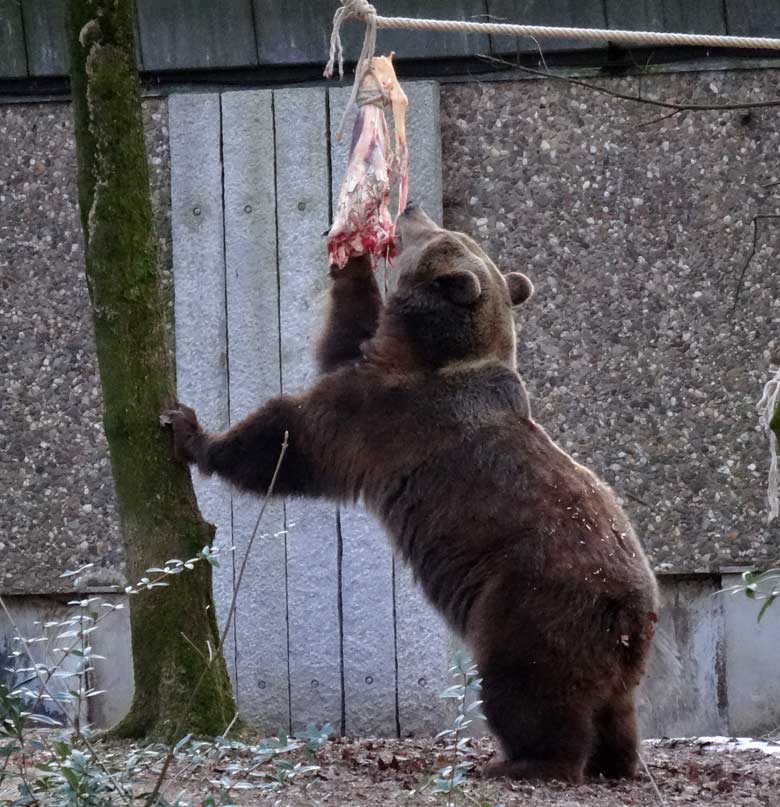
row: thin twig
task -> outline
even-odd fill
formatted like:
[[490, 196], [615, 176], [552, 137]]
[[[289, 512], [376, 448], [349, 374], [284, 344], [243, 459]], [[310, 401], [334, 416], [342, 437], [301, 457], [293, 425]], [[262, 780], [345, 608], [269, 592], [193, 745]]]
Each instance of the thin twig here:
[[203, 652], [183, 631], [179, 633], [186, 642], [203, 660], [207, 665], [211, 661]]
[[599, 86], [590, 82], [566, 76], [543, 70], [539, 70], [521, 65], [504, 59], [479, 53], [479, 58], [489, 62], [502, 65], [543, 78], [548, 78], [589, 89], [596, 92], [621, 100], [649, 105], [672, 110], [676, 112], [693, 111], [722, 111], [776, 107], [780, 106], [780, 99], [771, 99], [764, 101], [714, 104], [684, 103], [666, 101], [620, 92]]
[[652, 118], [642, 122], [637, 125], [637, 128], [641, 128], [662, 122], [668, 119], [682, 114], [689, 110], [674, 110], [663, 115]]
[[252, 546], [269, 501], [273, 493], [278, 475], [289, 444], [289, 433], [285, 430], [284, 437], [279, 456], [272, 478], [265, 496], [249, 541], [243, 557], [238, 577], [237, 577], [225, 626], [222, 633], [216, 655], [220, 653], [225, 640], [235, 611], [238, 592], [241, 584]]
[[646, 501], [639, 496], [635, 494], [628, 491], [624, 491], [624, 495], [629, 499], [638, 503], [646, 507], [650, 507], [647, 501]]
[[649, 769], [640, 751], [637, 751], [637, 756], [643, 767], [645, 772], [650, 780], [660, 804], [664, 807], [666, 807], [666, 802], [657, 784], [655, 779]]
[[160, 791], [162, 784], [165, 779], [168, 770], [174, 758], [174, 753], [173, 748], [170, 749], [165, 758], [159, 775], [155, 783], [154, 789], [150, 794], [145, 803], [145, 807], [151, 807], [156, 801]]
[[[237, 597], [250, 552], [262, 519], [270, 499], [273, 493], [278, 475], [289, 444], [289, 433], [285, 431], [280, 453], [270, 482], [249, 541], [245, 550], [239, 574], [234, 587], [233, 594], [225, 625], [220, 638], [216, 653], [204, 668], [191, 693], [187, 706], [182, 713], [187, 714], [198, 690], [215, 660], [219, 658], [235, 612]], [[160, 773], [150, 794], [145, 803], [145, 807], [152, 807], [158, 796], [169, 767], [174, 757], [174, 745], [167, 754]], [[173, 736], [177, 735], [181, 729], [182, 717], [173, 731]]]
[[531, 36], [530, 39], [535, 43], [540, 59], [545, 71], [549, 72], [549, 68], [546, 62], [546, 60], [540, 44], [536, 37]]
[[729, 314], [729, 318], [733, 317], [738, 303], [746, 273], [749, 266], [755, 256], [757, 251], [758, 225], [759, 220], [772, 219], [780, 219], [780, 214], [756, 214], [752, 221], [753, 233], [751, 250], [746, 259], [741, 269], [735, 292], [735, 295], [731, 310]]

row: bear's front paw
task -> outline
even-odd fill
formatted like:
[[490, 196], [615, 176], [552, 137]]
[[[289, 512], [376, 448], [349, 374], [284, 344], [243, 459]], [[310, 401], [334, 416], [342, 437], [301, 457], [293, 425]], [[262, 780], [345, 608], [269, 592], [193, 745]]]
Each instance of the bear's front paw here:
[[330, 275], [335, 280], [363, 278], [371, 277], [374, 273], [374, 267], [370, 255], [366, 254], [351, 256], [342, 269], [335, 266], [330, 267]]
[[177, 402], [176, 408], [165, 412], [160, 416], [160, 424], [172, 426], [174, 435], [174, 452], [177, 460], [184, 464], [193, 464], [199, 462], [204, 433], [198, 422], [196, 414], [192, 408]]

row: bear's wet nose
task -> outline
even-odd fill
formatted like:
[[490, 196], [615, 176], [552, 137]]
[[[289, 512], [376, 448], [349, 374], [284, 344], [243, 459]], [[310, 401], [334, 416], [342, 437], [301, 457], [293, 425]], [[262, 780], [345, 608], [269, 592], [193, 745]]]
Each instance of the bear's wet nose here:
[[404, 215], [408, 215], [412, 214], [417, 211], [418, 207], [419, 207], [417, 203], [413, 201], [409, 201], [406, 206], [403, 212]]

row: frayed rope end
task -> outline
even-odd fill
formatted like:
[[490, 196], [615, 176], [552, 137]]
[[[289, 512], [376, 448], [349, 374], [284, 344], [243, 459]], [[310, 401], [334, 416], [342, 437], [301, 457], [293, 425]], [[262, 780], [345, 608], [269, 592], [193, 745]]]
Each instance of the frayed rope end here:
[[[375, 40], [376, 8], [366, 0], [341, 0], [341, 4], [334, 14], [332, 31], [330, 40], [329, 55], [323, 74], [324, 78], [332, 78], [336, 64], [338, 65], [339, 78], [343, 79], [344, 75], [343, 66], [343, 47], [341, 39], [341, 28], [343, 23], [349, 19], [363, 20], [369, 29], [373, 29], [373, 36]], [[367, 30], [367, 37], [371, 35]]]
[[778, 442], [777, 437], [771, 425], [776, 412], [780, 395], [780, 367], [765, 385], [761, 399], [757, 405], [760, 426], [768, 433], [770, 446], [770, 467], [767, 480], [767, 497], [769, 509], [767, 523], [770, 523], [780, 515], [780, 469], [778, 465]]

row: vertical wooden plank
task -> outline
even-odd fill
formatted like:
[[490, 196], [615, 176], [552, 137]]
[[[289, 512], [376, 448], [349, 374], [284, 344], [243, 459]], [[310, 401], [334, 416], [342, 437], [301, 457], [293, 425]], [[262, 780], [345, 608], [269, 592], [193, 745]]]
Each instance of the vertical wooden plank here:
[[21, 8], [18, 0], [0, 0], [0, 77], [20, 77], [27, 75], [27, 70]]
[[[308, 387], [316, 380], [316, 368], [312, 353], [312, 342], [316, 334], [327, 282], [327, 262], [323, 232], [329, 225], [329, 175], [327, 133], [326, 90], [321, 88], [279, 90], [274, 92], [277, 185], [278, 259], [280, 282], [280, 319], [282, 358], [282, 391], [295, 393]], [[296, 499], [286, 503], [287, 539], [288, 616], [290, 653], [291, 720], [293, 729], [309, 721], [327, 721], [340, 725], [342, 705], [338, 589], [338, 550], [336, 509], [332, 504]]]
[[[182, 69], [234, 67], [258, 64], [252, 15], [251, 0], [221, 0], [217, 2], [192, 2], [188, 0], [136, 0], [144, 65], [146, 71]], [[283, 13], [277, 8], [276, 14]]]
[[683, 4], [677, 0], [606, 0], [606, 14], [610, 29], [651, 30], [687, 33], [701, 33], [722, 34], [727, 31], [723, 11], [723, 0], [687, 0]]
[[776, 0], [726, 0], [726, 13], [728, 33], [732, 35], [749, 36], [776, 37], [780, 36], [780, 8]]
[[[377, 33], [377, 52], [384, 53], [395, 51], [398, 58], [432, 58], [465, 56], [490, 53], [490, 43], [488, 35], [467, 34], [460, 32], [402, 31], [384, 30]], [[432, 0], [422, 3], [417, 0], [389, 0], [382, 5], [381, 13], [385, 16], [398, 16], [420, 18], [434, 18], [452, 20], [480, 21], [488, 12], [486, 0]]]
[[68, 63], [65, 30], [65, 0], [21, 0], [28, 58], [29, 76], [51, 76], [64, 75], [68, 69]]
[[341, 572], [343, 613], [343, 649], [345, 733], [351, 736], [396, 736], [398, 730], [396, 710], [397, 686], [395, 663], [394, 591], [393, 577], [394, 559], [390, 544], [379, 523], [360, 505], [343, 507], [340, 512], [340, 531], [343, 547]]
[[[343, 666], [345, 701], [345, 732], [352, 736], [393, 736], [397, 733], [393, 577], [393, 553], [388, 539], [379, 523], [361, 505], [342, 507], [340, 511], [340, 532], [342, 544], [341, 585], [343, 621]], [[354, 111], [350, 114], [345, 126], [345, 135], [340, 143], [335, 136], [351, 91], [347, 86], [329, 89], [331, 188], [334, 208], [347, 167]]]
[[[450, 704], [437, 697], [450, 683], [448, 671], [452, 650], [449, 632], [443, 621], [426, 600], [421, 590], [414, 581], [411, 572], [400, 560], [396, 560], [396, 616], [399, 720], [401, 736], [433, 734], [447, 727], [451, 719]], [[439, 86], [434, 82], [410, 82], [404, 88], [409, 100], [407, 124], [410, 161], [410, 183], [409, 198], [421, 205], [430, 216], [440, 224], [442, 220], [442, 184]]]
[[[264, 400], [280, 393], [279, 325], [275, 196], [273, 106], [271, 90], [224, 93], [222, 97], [222, 119], [230, 420], [234, 423], [258, 408]], [[237, 600], [236, 633], [237, 696], [240, 713], [272, 733], [289, 725], [289, 695], [285, 569], [284, 504], [277, 500], [269, 503], [252, 549]], [[257, 519], [261, 502], [256, 496], [232, 492], [233, 528], [236, 567], [240, 564]]]
[[[308, 0], [285, 0], [285, 13], [280, 13], [278, 1], [272, 0], [253, 0], [257, 51], [260, 64], [272, 65], [325, 63], [329, 46], [330, 28], [337, 3], [312, 3]], [[352, 21], [344, 27], [345, 37], [349, 28], [349, 47], [353, 45], [356, 34], [352, 29], [360, 27]], [[345, 48], [348, 41], [344, 39]]]
[[606, 15], [608, 26], [613, 29], [644, 30], [650, 30], [659, 31], [664, 30], [663, 0], [606, 0]]
[[432, 81], [406, 82], [404, 89], [409, 101], [407, 127], [410, 167], [409, 199], [421, 205], [431, 218], [441, 225], [443, 214], [442, 168], [440, 118], [440, 96], [438, 83]]
[[[280, 14], [278, 2], [272, 0], [254, 0], [255, 22], [259, 60], [264, 64], [318, 63], [326, 61], [335, 3], [313, 3], [308, 0], [289, 0], [285, 4], [285, 12]], [[397, 31], [379, 30], [377, 43], [378, 53], [396, 52], [397, 59], [420, 58], [455, 57], [489, 52], [488, 36], [451, 32]], [[486, 0], [429, 0], [423, 4], [416, 0], [385, 0], [379, 11], [383, 16], [429, 17], [453, 20], [474, 20], [487, 13]], [[350, 21], [343, 28], [343, 42], [347, 59], [354, 62], [359, 54], [364, 31], [363, 24]]]
[[[604, 28], [606, 23], [602, 0], [488, 0], [488, 9], [492, 17], [501, 22], [572, 27], [591, 27]], [[523, 51], [537, 51], [537, 45], [528, 38], [517, 39], [493, 36], [492, 40], [494, 53], [514, 53], [519, 49]], [[543, 52], [552, 51], [597, 48], [605, 47], [604, 43], [567, 40], [544, 39], [538, 41]]]
[[[220, 154], [220, 102], [218, 94], [184, 94], [171, 96], [168, 103], [171, 159], [171, 194], [177, 378], [177, 394], [180, 400], [195, 408], [204, 427], [212, 431], [225, 429], [228, 424], [228, 404], [222, 173]], [[226, 485], [215, 477], [206, 479], [194, 471], [193, 482], [203, 516], [217, 527], [216, 544], [225, 550], [232, 546], [232, 534], [230, 492]], [[214, 596], [220, 625], [224, 622], [232, 595], [233, 577], [233, 560], [227, 553], [214, 573]], [[225, 656], [235, 676], [234, 645], [232, 639], [225, 646]]]
[[683, 2], [676, 0], [663, 0], [663, 30], [686, 33], [701, 33], [726, 34], [726, 25], [723, 10], [723, 0], [687, 0]]

